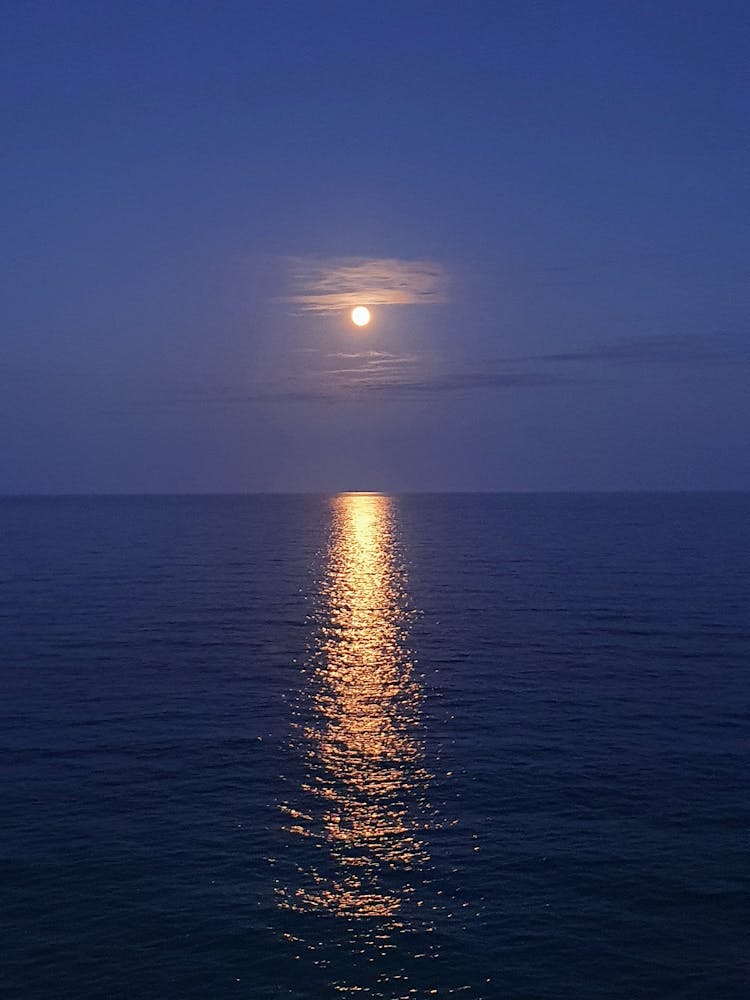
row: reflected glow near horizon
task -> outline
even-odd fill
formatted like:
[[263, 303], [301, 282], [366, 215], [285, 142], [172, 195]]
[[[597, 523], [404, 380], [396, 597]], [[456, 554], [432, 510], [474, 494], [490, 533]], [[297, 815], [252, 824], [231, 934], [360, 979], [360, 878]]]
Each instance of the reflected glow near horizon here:
[[407, 646], [408, 613], [403, 575], [395, 543], [392, 500], [377, 494], [343, 494], [333, 501], [331, 538], [321, 592], [307, 719], [299, 722], [298, 743], [305, 757], [306, 777], [302, 787], [305, 809], [285, 807], [290, 819], [289, 832], [295, 836], [315, 838], [326, 853], [314, 867], [299, 870], [300, 885], [281, 889], [281, 905], [308, 911], [319, 910], [347, 917], [394, 917], [415, 890], [409, 873], [429, 860], [423, 837], [425, 826], [424, 799], [429, 778], [424, 768], [419, 722], [421, 688], [415, 680]]

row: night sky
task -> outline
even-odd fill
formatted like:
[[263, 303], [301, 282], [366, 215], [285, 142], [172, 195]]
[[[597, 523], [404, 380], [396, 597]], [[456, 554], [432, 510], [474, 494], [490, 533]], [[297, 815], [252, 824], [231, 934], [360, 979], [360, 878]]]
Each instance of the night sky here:
[[[750, 489], [748, 64], [750, 9], [746, 3], [533, 2], [387, 3], [72, 2], [3, 2], [0, 59], [2, 86], [2, 325], [0, 329], [0, 493], [300, 491]], [[360, 300], [372, 310], [372, 324], [357, 331], [347, 313]]]

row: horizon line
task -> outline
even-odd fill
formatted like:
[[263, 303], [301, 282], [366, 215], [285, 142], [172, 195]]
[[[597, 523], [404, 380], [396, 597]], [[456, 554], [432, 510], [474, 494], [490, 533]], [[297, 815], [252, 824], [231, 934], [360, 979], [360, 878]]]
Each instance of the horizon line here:
[[375, 489], [303, 490], [194, 491], [101, 491], [79, 492], [22, 492], [0, 493], [0, 500], [37, 499], [199, 498], [273, 497], [290, 496], [327, 497], [346, 495], [428, 496], [454, 495], [459, 496], [579, 496], [600, 495], [604, 496], [639, 495], [737, 495], [750, 494], [749, 488], [684, 488], [680, 489], [658, 488], [582, 489], [433, 489], [379, 490]]

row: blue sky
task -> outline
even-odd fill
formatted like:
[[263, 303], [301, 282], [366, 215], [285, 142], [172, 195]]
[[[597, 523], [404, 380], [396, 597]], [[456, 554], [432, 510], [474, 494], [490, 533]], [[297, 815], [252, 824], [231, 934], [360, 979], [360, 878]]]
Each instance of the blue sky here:
[[[750, 489], [750, 340], [748, 336], [748, 9], [741, 3], [157, 3], [4, 3], [0, 61], [4, 147], [0, 172], [4, 192], [0, 345], [0, 492], [170, 492], [374, 489]], [[296, 300], [299, 270], [356, 266], [364, 276], [382, 273], [383, 261], [392, 262], [368, 331], [356, 333], [342, 311], [308, 311]], [[437, 269], [445, 294], [391, 302], [420, 267]]]

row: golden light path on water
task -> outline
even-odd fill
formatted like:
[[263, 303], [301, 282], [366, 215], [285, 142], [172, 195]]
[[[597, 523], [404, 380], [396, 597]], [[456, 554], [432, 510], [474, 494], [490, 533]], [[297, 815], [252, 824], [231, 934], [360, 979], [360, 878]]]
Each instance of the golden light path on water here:
[[343, 494], [333, 500], [331, 533], [317, 616], [317, 633], [312, 658], [312, 674], [297, 724], [298, 747], [304, 758], [304, 777], [297, 802], [283, 806], [288, 818], [287, 832], [294, 838], [308, 838], [310, 863], [298, 864], [296, 884], [278, 887], [280, 905], [290, 910], [346, 918], [351, 925], [365, 920], [360, 936], [382, 956], [395, 947], [392, 936], [419, 927], [431, 931], [431, 918], [420, 896], [429, 859], [425, 837], [431, 811], [426, 799], [430, 776], [425, 768], [420, 721], [421, 684], [417, 681], [407, 645], [408, 603], [395, 535], [393, 501], [378, 494]]
[[298, 870], [299, 885], [280, 888], [281, 905], [301, 911], [318, 911], [349, 918], [396, 918], [413, 896], [412, 872], [429, 860], [424, 838], [427, 819], [425, 798], [429, 776], [424, 768], [419, 723], [421, 688], [415, 679], [407, 645], [408, 614], [404, 575], [398, 557], [394, 529], [393, 501], [379, 494], [343, 494], [333, 501], [331, 537], [322, 584], [308, 708], [297, 734], [307, 773], [300, 792], [304, 807], [285, 806], [292, 836], [313, 838], [323, 854], [318, 863]]
[[[417, 672], [409, 644], [416, 611], [411, 605], [400, 542], [399, 501], [379, 494], [342, 494], [330, 501], [328, 541], [316, 589], [310, 643], [294, 700], [288, 749], [290, 795], [282, 805], [284, 841], [277, 863], [276, 891], [282, 937], [287, 942], [299, 996], [367, 996], [374, 1000], [426, 1000], [435, 996], [474, 995], [463, 956], [468, 943], [467, 908], [455, 881], [467, 859], [455, 836], [456, 820], [444, 815], [447, 772], [432, 773], [443, 765], [433, 701], [427, 712], [423, 675]], [[441, 798], [439, 812], [430, 802], [435, 790]], [[427, 754], [426, 719], [433, 729]]]

